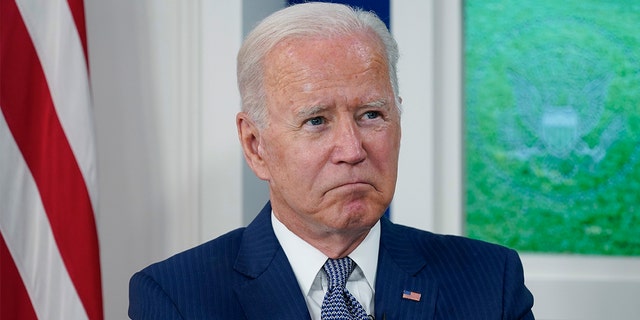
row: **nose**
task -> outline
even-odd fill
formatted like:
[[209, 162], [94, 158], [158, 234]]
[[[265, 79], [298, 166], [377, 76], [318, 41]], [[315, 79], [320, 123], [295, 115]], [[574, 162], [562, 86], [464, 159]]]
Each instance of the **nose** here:
[[363, 135], [354, 119], [347, 120], [343, 121], [337, 128], [339, 129], [334, 132], [334, 142], [333, 159], [334, 163], [340, 163], [357, 164], [363, 161], [366, 157], [366, 151], [363, 144]]

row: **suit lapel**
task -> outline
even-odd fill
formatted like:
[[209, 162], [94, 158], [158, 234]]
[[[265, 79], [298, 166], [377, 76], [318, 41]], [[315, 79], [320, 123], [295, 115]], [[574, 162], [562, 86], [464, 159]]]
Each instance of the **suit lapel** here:
[[[271, 224], [271, 207], [268, 203], [253, 222], [245, 229], [234, 269], [248, 277], [248, 281], [238, 286], [235, 291], [247, 319], [310, 319], [306, 303], [289, 262], [274, 233]], [[438, 296], [438, 287], [435, 280], [419, 275], [427, 263], [423, 256], [416, 254], [412, 241], [400, 227], [383, 218], [381, 222], [381, 236], [376, 283], [375, 302], [376, 319], [394, 320], [401, 319], [433, 319]], [[403, 298], [403, 294], [405, 290], [421, 294], [419, 301]]]
[[[422, 255], [417, 255], [412, 242], [405, 232], [384, 217], [381, 221], [381, 240], [378, 263], [375, 297], [375, 307], [376, 319], [394, 320], [401, 319], [433, 319], [438, 295], [438, 287], [434, 279], [418, 275], [425, 267], [427, 262]], [[415, 294], [410, 295], [414, 298], [403, 298], [404, 290], [419, 294], [421, 298], [417, 299]]]
[[271, 224], [271, 207], [269, 202], [252, 223], [245, 229], [237, 258], [234, 266], [235, 270], [247, 276], [249, 280], [237, 287], [235, 292], [243, 308], [247, 319], [263, 319], [267, 318], [280, 319], [310, 319], [307, 306], [289, 262], [274, 233]]

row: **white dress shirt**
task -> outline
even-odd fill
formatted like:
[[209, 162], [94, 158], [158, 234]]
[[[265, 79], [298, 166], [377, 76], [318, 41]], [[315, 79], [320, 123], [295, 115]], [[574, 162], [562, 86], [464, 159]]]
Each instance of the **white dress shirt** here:
[[[275, 234], [283, 249], [290, 263], [306, 302], [312, 320], [320, 320], [321, 308], [324, 296], [328, 288], [328, 278], [322, 268], [328, 257], [292, 232], [277, 219], [272, 212], [272, 224]], [[375, 285], [380, 237], [380, 222], [377, 222], [360, 245], [348, 256], [355, 262], [356, 266], [347, 281], [347, 290], [356, 297], [369, 315], [374, 313], [374, 301]]]

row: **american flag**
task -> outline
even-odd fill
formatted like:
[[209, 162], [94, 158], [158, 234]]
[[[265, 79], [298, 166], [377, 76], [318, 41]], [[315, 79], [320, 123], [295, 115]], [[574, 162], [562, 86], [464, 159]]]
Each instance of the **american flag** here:
[[416, 301], [420, 301], [421, 297], [421, 293], [405, 290], [403, 292], [402, 298], [411, 300]]
[[96, 206], [96, 176], [94, 136], [91, 111], [84, 5], [82, 0], [0, 0], [0, 298], [0, 319], [103, 319], [103, 311], [98, 240], [94, 215]]

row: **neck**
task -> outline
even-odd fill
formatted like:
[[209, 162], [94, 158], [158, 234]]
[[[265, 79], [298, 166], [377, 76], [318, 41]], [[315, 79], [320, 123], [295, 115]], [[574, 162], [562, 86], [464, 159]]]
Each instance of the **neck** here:
[[369, 231], [367, 230], [356, 237], [350, 236], [328, 236], [318, 240], [301, 238], [309, 243], [331, 259], [338, 259], [349, 255], [359, 246], [366, 237]]
[[363, 227], [356, 229], [340, 230], [336, 230], [325, 227], [314, 228], [304, 223], [296, 223], [297, 221], [292, 221], [280, 216], [274, 211], [276, 218], [289, 230], [303, 240], [327, 256], [332, 259], [336, 259], [344, 257], [350, 254], [362, 243], [367, 236], [372, 226]]

